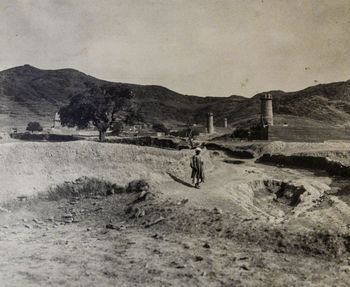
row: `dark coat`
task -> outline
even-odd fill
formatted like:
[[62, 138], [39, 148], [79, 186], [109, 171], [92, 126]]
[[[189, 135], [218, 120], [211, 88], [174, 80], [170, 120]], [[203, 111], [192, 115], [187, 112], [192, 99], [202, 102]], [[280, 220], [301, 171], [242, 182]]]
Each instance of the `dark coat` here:
[[197, 179], [199, 181], [204, 181], [204, 177], [203, 162], [201, 159], [202, 158], [198, 155], [194, 155], [191, 159], [190, 165], [192, 169], [192, 173], [191, 178]]

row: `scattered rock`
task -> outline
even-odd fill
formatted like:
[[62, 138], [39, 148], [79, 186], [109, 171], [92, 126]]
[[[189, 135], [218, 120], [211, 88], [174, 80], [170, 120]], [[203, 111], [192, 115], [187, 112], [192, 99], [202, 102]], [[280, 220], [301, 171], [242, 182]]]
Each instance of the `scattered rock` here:
[[241, 265], [240, 268], [241, 269], [248, 271], [249, 269], [247, 265]]
[[243, 218], [243, 222], [252, 221], [255, 219], [253, 218]]
[[39, 225], [44, 224], [44, 222], [37, 220], [39, 219], [33, 218], [33, 220], [31, 220], [37, 224], [41, 224]]
[[106, 227], [108, 229], [119, 230], [117, 231], [125, 230], [126, 228], [126, 227], [122, 225], [120, 226], [116, 226], [112, 224], [107, 224]]
[[145, 211], [143, 209], [139, 209], [135, 212], [135, 217], [137, 218], [146, 216], [145, 215]]
[[178, 269], [182, 269], [186, 267], [186, 265], [180, 264], [174, 261], [173, 260], [170, 264], [171, 266], [177, 268]]
[[223, 213], [221, 209], [216, 207], [213, 209], [213, 212], [216, 214], [222, 214]]
[[123, 225], [122, 225], [118, 227], [118, 230], [121, 231], [126, 229], [127, 228]]
[[27, 224], [25, 224], [24, 227], [28, 229], [31, 229], [31, 226]]
[[146, 199], [149, 193], [150, 192], [143, 190], [145, 191], [143, 191], [139, 194], [138, 199], [140, 201], [142, 201]]
[[189, 200], [190, 199], [186, 198], [177, 203], [177, 205], [183, 205], [189, 202]]
[[24, 195], [23, 196], [19, 196], [16, 198], [20, 201], [24, 201], [27, 200], [28, 197]]
[[184, 249], [190, 249], [190, 246], [186, 243], [183, 244]]
[[161, 255], [162, 253], [160, 250], [156, 249], [154, 249], [153, 252], [154, 254]]
[[203, 257], [201, 256], [195, 256], [195, 260], [196, 262], [201, 261], [203, 261]]
[[67, 213], [63, 215], [62, 218], [69, 219], [73, 218], [73, 215], [71, 213]]
[[210, 247], [209, 243], [206, 243], [202, 246], [205, 248], [209, 249]]
[[285, 248], [286, 246], [285, 242], [283, 240], [279, 240], [278, 245], [277, 243], [278, 247]]
[[348, 266], [342, 266], [340, 269], [340, 271], [344, 272], [348, 274], [350, 273], [350, 267]]
[[117, 229], [116, 226], [115, 226], [112, 224], [107, 224], [106, 227], [108, 229]]

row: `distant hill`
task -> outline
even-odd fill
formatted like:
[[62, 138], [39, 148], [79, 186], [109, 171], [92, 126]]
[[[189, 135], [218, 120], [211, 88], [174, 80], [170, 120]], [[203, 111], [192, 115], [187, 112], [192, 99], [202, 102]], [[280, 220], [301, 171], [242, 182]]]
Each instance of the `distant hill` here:
[[[204, 124], [207, 112], [212, 111], [215, 116], [215, 123], [218, 127], [223, 125], [223, 118], [227, 116], [229, 124], [234, 126], [258, 122], [260, 111], [260, 93], [251, 98], [246, 98], [234, 95], [229, 97], [203, 97], [184, 95], [175, 92], [161, 86], [128, 84], [124, 83], [114, 83], [101, 80], [72, 69], [50, 70], [42, 70], [29, 65], [25, 65], [0, 72], [0, 127], [7, 127], [24, 126], [29, 121], [36, 120], [47, 126], [51, 125], [55, 113], [64, 105], [68, 103], [71, 95], [85, 89], [85, 83], [94, 83], [98, 85], [120, 84], [126, 86], [133, 90], [136, 95], [135, 102], [141, 109], [146, 121], [151, 123], [162, 122], [169, 126], [185, 124], [189, 118], [193, 117], [195, 122]], [[275, 120], [278, 123], [286, 122], [297, 125], [335, 125], [350, 122], [350, 81], [313, 86], [297, 92], [272, 91]]]
[[0, 72], [0, 125], [19, 126], [26, 124], [29, 121], [38, 120], [48, 125], [52, 123], [54, 115], [62, 105], [67, 104], [69, 95], [85, 88], [84, 82], [88, 81], [99, 82], [94, 78], [72, 69], [52, 70], [41, 70], [29, 65], [22, 66], [10, 69]]
[[[294, 116], [303, 117], [331, 124], [343, 124], [350, 121], [350, 81], [340, 82], [325, 84], [321, 84], [304, 89], [300, 91], [287, 93], [280, 91], [271, 92], [274, 98], [274, 110], [276, 114], [292, 115]], [[259, 95], [254, 96], [258, 97]]]

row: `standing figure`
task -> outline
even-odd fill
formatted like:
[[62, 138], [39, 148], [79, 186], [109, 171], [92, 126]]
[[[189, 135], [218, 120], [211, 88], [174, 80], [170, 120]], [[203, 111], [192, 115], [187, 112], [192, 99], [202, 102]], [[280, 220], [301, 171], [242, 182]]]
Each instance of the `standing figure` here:
[[199, 184], [200, 182], [204, 182], [204, 177], [203, 162], [200, 155], [201, 150], [200, 148], [196, 148], [195, 151], [195, 155], [193, 155], [191, 159], [190, 166], [192, 169], [192, 173], [191, 175], [192, 179], [192, 183], [195, 184], [196, 189], [197, 188], [200, 188]]

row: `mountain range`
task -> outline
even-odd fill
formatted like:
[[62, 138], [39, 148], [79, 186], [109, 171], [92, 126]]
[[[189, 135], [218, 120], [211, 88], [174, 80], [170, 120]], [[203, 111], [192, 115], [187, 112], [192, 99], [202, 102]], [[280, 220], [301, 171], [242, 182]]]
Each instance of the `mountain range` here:
[[[181, 94], [161, 86], [149, 85], [140, 85], [124, 83], [114, 83], [98, 79], [73, 69], [47, 70], [39, 69], [29, 65], [24, 65], [0, 72], [0, 127], [4, 128], [25, 126], [29, 121], [39, 121], [45, 126], [52, 125], [55, 113], [63, 106], [69, 102], [70, 96], [85, 89], [87, 83], [93, 83], [97, 85], [110, 85], [114, 84], [125, 85], [135, 93], [135, 103], [139, 108], [147, 123], [163, 123], [170, 127], [184, 125], [191, 117], [196, 123], [204, 124], [206, 120], [206, 115], [209, 111], [214, 113], [214, 122], [216, 126], [222, 126], [225, 116], [230, 126], [243, 126], [258, 123], [260, 116], [260, 93], [251, 98], [234, 95], [227, 97], [203, 97]], [[313, 86], [296, 92], [266, 91], [273, 95], [273, 101], [274, 119], [276, 124], [287, 123], [291, 125], [329, 126], [350, 124], [350, 81], [345, 81]]]

